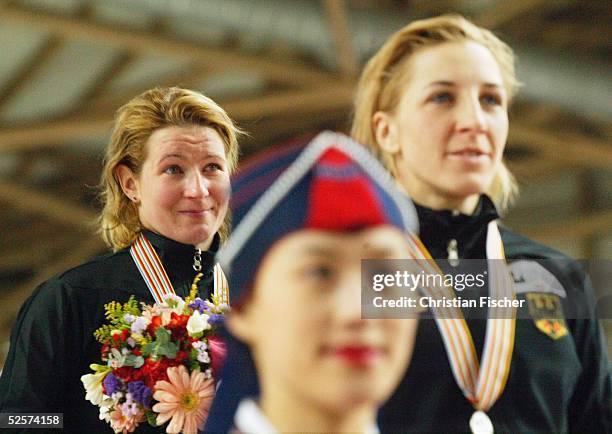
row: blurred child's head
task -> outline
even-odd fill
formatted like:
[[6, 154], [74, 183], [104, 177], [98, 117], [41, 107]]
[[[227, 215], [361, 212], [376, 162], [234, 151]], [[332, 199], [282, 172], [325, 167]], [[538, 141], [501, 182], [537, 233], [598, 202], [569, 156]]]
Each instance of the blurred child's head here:
[[221, 264], [228, 272], [233, 309], [228, 318], [228, 328], [232, 334], [247, 345], [254, 360], [263, 400], [300, 402], [334, 414], [362, 406], [371, 406], [374, 410], [387, 399], [403, 375], [412, 352], [417, 323], [417, 319], [361, 319], [361, 258], [394, 259], [408, 258], [405, 231], [415, 230], [416, 217], [409, 201], [396, 191], [384, 169], [362, 148], [341, 135], [319, 136], [310, 146], [286, 149], [257, 162], [243, 171], [234, 184], [234, 207], [235, 229], [220, 257]]

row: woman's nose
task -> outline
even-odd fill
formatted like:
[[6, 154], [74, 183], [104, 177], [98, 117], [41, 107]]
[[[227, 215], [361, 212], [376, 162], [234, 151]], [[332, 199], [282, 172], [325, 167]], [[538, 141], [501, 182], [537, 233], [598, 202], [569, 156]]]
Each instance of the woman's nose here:
[[209, 181], [203, 176], [199, 173], [194, 173], [188, 177], [185, 193], [186, 197], [196, 197], [207, 196], [209, 192]]
[[477, 133], [486, 131], [486, 125], [485, 114], [478, 98], [476, 97], [465, 97], [457, 107], [457, 130], [464, 132], [475, 132]]

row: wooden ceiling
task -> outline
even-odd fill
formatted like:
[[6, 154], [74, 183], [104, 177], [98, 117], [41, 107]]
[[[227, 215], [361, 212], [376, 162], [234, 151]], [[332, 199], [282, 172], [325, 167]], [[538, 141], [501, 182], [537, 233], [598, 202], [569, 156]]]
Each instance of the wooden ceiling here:
[[[279, 0], [275, 1], [133, 0], [129, 3], [116, 0], [5, 0], [0, 3], [0, 255], [1, 342], [6, 342], [8, 330], [22, 301], [40, 281], [105, 249], [91, 224], [98, 208], [95, 189], [100, 171], [103, 149], [116, 108], [133, 96], [153, 86], [178, 85], [199, 89], [217, 100], [250, 135], [242, 143], [244, 157], [298, 135], [327, 128], [347, 130], [355, 79], [364, 61], [388, 35], [408, 20], [448, 12], [459, 12], [511, 41], [568, 59], [584, 59], [610, 71], [612, 8], [610, 2], [599, 0], [402, 0]], [[612, 160], [610, 112], [611, 82], [609, 78], [599, 89], [609, 103], [598, 116], [549, 100], [521, 97], [511, 109], [511, 129], [507, 157], [526, 194], [506, 220], [511, 227], [580, 256], [612, 255], [612, 200], [610, 196]], [[360, 34], [357, 23], [367, 23], [370, 17], [380, 25], [369, 49], [356, 49]], [[282, 9], [288, 26], [277, 36], [257, 30], [253, 22], [267, 20], [270, 28], [282, 24], [274, 19], [274, 11]], [[314, 38], [294, 41], [301, 31]], [[217, 18], [206, 22], [206, 10]], [[559, 94], [572, 90], [560, 87]], [[583, 82], [594, 79], [585, 74]]]

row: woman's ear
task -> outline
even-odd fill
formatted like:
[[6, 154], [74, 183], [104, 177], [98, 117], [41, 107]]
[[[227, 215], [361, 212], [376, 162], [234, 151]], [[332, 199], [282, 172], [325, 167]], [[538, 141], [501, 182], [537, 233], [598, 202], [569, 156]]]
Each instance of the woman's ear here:
[[395, 119], [388, 112], [378, 111], [372, 116], [372, 123], [376, 141], [382, 150], [386, 153], [393, 155], [400, 151], [400, 147], [397, 132], [398, 130]]
[[127, 197], [132, 201], [136, 203], [140, 200], [139, 195], [139, 185], [137, 176], [134, 173], [128, 166], [123, 164], [119, 164], [115, 169], [115, 176], [119, 182], [122, 190]]

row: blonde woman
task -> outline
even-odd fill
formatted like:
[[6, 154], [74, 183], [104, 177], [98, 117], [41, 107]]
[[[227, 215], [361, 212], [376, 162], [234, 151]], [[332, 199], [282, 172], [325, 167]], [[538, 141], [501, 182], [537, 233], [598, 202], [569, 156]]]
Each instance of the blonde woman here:
[[[202, 299], [224, 289], [222, 280], [214, 269], [214, 257], [227, 230], [227, 214], [230, 191], [230, 175], [235, 168], [238, 154], [237, 135], [239, 131], [221, 107], [200, 93], [180, 88], [156, 88], [137, 96], [118, 110], [111, 139], [108, 146], [101, 181], [103, 209], [99, 220], [101, 235], [113, 252], [60, 274], [41, 284], [22, 307], [12, 333], [10, 351], [0, 381], [0, 411], [19, 413], [63, 413], [64, 432], [107, 432], [109, 426], [98, 417], [99, 409], [86, 400], [80, 377], [89, 372], [89, 364], [100, 359], [100, 348], [92, 333], [105, 322], [104, 305], [111, 301], [125, 302], [133, 294], [137, 300], [153, 304], [154, 297], [131, 254], [131, 248], [137, 240], [152, 245], [177, 294], [186, 297], [197, 273], [203, 273], [198, 285]], [[136, 432], [161, 432], [161, 429], [142, 424]]]
[[602, 333], [595, 318], [593, 289], [579, 266], [561, 254], [499, 226], [496, 221], [518, 191], [514, 179], [502, 161], [508, 133], [508, 108], [518, 89], [512, 50], [492, 33], [460, 17], [450, 15], [413, 22], [392, 35], [366, 65], [356, 92], [352, 137], [371, 148], [417, 205], [424, 251], [438, 260], [443, 271], [457, 275], [473, 260], [488, 258], [512, 271], [514, 281], [506, 278], [469, 290], [453, 292], [455, 297], [477, 300], [503, 290], [520, 306], [494, 318], [496, 310], [480, 306], [474, 309], [456, 308], [450, 315], [460, 327], [449, 331], [447, 319], [432, 310], [433, 320], [422, 320], [411, 366], [395, 394], [381, 412], [379, 420], [382, 432], [569, 432], [610, 432], [612, 428], [610, 375]]

